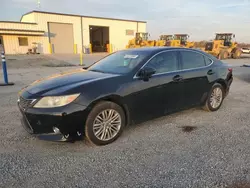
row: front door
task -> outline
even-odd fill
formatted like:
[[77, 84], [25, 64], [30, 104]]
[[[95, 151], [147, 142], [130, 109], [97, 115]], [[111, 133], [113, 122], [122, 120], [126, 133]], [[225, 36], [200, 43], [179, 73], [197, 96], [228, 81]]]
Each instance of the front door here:
[[181, 67], [182, 71], [181, 75], [183, 79], [182, 83], [183, 85], [183, 92], [182, 102], [183, 106], [188, 108], [189, 107], [194, 106], [200, 104], [203, 97], [209, 89], [211, 87], [208, 79], [209, 73], [209, 69], [210, 71], [209, 65], [206, 64], [205, 57], [203, 54], [197, 52], [186, 50], [182, 50], [181, 52], [180, 50], [181, 63]]
[[178, 59], [177, 52], [173, 51], [162, 52], [157, 55], [150, 60], [144, 67], [149, 67], [155, 69], [156, 73], [148, 80], [150, 81], [145, 81], [135, 78], [133, 82], [129, 88], [134, 91], [129, 100], [134, 102], [130, 102], [129, 103], [132, 119], [136, 121], [142, 121], [158, 117], [163, 115], [171, 109], [176, 108], [176, 102], [180, 96], [180, 88], [178, 82], [174, 82], [173, 78], [179, 68], [179, 63]]

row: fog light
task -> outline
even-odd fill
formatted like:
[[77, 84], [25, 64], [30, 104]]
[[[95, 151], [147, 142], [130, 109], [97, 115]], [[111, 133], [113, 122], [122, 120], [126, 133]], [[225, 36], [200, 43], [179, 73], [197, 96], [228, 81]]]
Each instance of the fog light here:
[[60, 133], [60, 131], [57, 127], [53, 127], [54, 134], [55, 133]]

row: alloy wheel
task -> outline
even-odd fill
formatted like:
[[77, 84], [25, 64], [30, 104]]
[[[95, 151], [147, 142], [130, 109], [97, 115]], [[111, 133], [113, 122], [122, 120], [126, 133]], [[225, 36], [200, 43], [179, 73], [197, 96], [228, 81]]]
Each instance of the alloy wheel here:
[[104, 110], [97, 115], [93, 123], [93, 132], [96, 137], [97, 138], [102, 141], [106, 141], [110, 140], [116, 136], [119, 132], [121, 128], [122, 123], [121, 116], [116, 110], [112, 109], [107, 109], [105, 110]]
[[222, 90], [218, 87], [217, 87], [213, 89], [210, 99], [210, 104], [214, 109], [219, 107], [221, 103], [223, 98], [223, 94]]

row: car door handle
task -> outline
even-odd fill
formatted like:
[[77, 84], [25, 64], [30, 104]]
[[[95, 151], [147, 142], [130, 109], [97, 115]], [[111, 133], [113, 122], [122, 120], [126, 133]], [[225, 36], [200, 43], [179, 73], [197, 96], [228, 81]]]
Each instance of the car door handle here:
[[209, 75], [211, 75], [215, 73], [213, 70], [210, 70], [206, 73]]
[[179, 82], [183, 80], [183, 77], [179, 75], [177, 75], [173, 77], [173, 81], [175, 82]]

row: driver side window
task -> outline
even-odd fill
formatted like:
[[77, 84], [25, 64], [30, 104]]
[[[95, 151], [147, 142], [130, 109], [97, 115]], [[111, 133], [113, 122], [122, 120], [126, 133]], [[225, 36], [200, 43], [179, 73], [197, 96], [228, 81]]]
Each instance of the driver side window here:
[[170, 52], [164, 52], [159, 54], [154, 57], [147, 63], [146, 67], [148, 67], [152, 68], [156, 70], [156, 73], [154, 74], [165, 73], [178, 70], [178, 59], [177, 52], [173, 51], [168, 51]]

